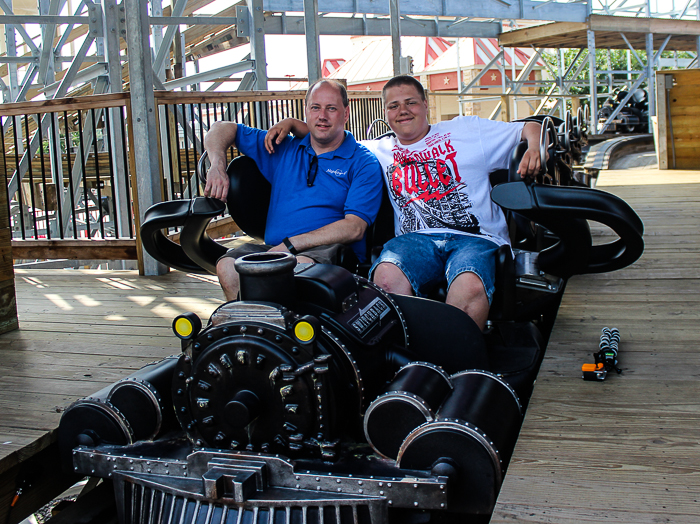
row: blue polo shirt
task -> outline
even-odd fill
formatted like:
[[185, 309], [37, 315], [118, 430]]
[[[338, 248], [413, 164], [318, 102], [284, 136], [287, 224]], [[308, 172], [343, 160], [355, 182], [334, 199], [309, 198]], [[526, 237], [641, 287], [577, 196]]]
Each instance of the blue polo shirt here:
[[[311, 160], [316, 155], [310, 143], [310, 134], [302, 139], [289, 136], [280, 144], [275, 146], [276, 152], [271, 155], [264, 148], [264, 137], [268, 132], [238, 124], [235, 144], [239, 151], [253, 159], [264, 176], [272, 184], [271, 199], [266, 222], [265, 243], [272, 246], [277, 245], [285, 238], [309, 232], [344, 218], [347, 213], [363, 219], [369, 226], [375, 219], [381, 203], [383, 179], [380, 165], [375, 156], [365, 147], [357, 143], [351, 134], [345, 130], [345, 139], [338, 149], [318, 155], [318, 170], [313, 186], [308, 187], [307, 181]], [[361, 262], [366, 258], [365, 238], [351, 245]]]

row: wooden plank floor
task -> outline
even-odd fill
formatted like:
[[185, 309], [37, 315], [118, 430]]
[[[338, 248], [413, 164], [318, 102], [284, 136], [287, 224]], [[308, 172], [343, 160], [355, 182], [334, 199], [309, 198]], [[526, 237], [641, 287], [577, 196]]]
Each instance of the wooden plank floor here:
[[[700, 241], [698, 234], [700, 207], [700, 171], [631, 170], [602, 172], [598, 188], [615, 193], [630, 203], [645, 223], [645, 254], [631, 267], [613, 273], [573, 278], [568, 284], [520, 436], [491, 523], [597, 523], [613, 521], [623, 523], [700, 523], [700, 320]], [[582, 381], [580, 364], [593, 361], [603, 326], [618, 327], [621, 333], [619, 358], [623, 374], [610, 376], [603, 383]]]
[[0, 473], [53, 442], [62, 411], [75, 400], [93, 393], [151, 362], [180, 351], [179, 339], [172, 334], [171, 323], [176, 315], [189, 311], [197, 313], [205, 323], [213, 310], [224, 301], [216, 277], [171, 272], [161, 277], [139, 277], [137, 271], [49, 270], [16, 270], [15, 279], [20, 330], [0, 335]]

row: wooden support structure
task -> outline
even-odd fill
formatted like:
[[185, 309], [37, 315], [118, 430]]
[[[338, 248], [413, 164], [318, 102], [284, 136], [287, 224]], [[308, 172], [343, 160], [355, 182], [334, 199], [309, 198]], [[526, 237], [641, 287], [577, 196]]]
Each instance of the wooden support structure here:
[[700, 69], [689, 69], [688, 70], [660, 71], [656, 73], [656, 97], [658, 126], [657, 139], [657, 152], [660, 169], [700, 169]]
[[7, 190], [5, 184], [0, 184], [0, 333], [4, 333], [18, 328], [18, 324], [14, 281], [13, 258], [11, 242], [11, 235], [9, 215], [8, 213]]
[[95, 239], [73, 240], [69, 239], [51, 240], [38, 239], [40, 240], [12, 240], [12, 247], [14, 259], [19, 260], [30, 260], [35, 259], [40, 260], [59, 259], [82, 260], [137, 260], [136, 239]]
[[499, 40], [501, 47], [526, 47], [533, 46], [545, 48], [575, 48], [582, 49], [587, 47], [587, 31], [594, 31], [597, 49], [629, 49], [621, 34], [625, 35], [630, 44], [636, 49], [646, 49], [646, 35], [654, 33], [654, 48], [658, 49], [668, 35], [673, 35], [665, 50], [697, 51], [697, 38], [700, 34], [700, 21], [653, 18], [639, 18], [599, 15], [591, 15], [587, 22], [557, 22], [519, 29], [500, 34]]

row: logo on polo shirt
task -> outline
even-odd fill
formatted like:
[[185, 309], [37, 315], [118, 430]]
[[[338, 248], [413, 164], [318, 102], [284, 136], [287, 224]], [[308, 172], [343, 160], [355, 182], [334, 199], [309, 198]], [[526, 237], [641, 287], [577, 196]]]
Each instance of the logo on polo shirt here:
[[347, 171], [342, 171], [338, 169], [329, 170], [331, 169], [325, 171], [328, 173], [339, 177], [345, 176], [347, 173]]

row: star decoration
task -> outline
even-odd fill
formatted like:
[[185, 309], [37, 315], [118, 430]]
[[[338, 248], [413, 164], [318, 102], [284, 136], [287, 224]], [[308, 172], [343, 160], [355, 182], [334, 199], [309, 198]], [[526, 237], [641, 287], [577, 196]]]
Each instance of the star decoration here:
[[491, 79], [492, 81], [496, 81], [497, 77], [498, 76], [494, 73], [491, 74]]
[[446, 77], [443, 79], [444, 85], [449, 85], [450, 81], [449, 77]]
[[367, 90], [368, 92], [372, 90], [371, 89], [370, 86], [367, 86], [366, 88], [366, 92]]

